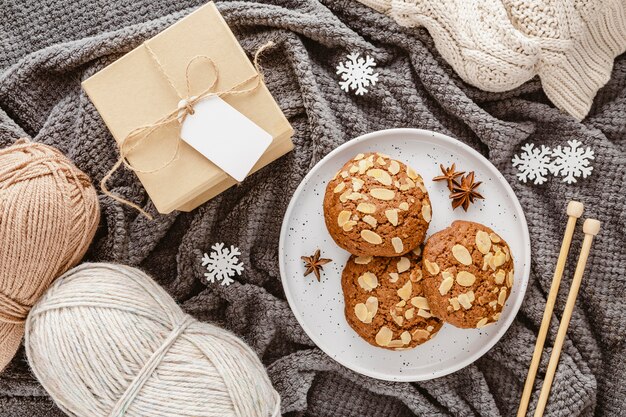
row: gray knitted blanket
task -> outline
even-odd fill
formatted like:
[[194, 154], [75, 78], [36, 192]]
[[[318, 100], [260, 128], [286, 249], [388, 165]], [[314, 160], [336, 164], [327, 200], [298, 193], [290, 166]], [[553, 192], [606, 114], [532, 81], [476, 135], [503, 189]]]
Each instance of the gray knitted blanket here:
[[[586, 216], [599, 218], [605, 225], [593, 248], [547, 410], [549, 416], [626, 416], [626, 246], [626, 216], [623, 184], [626, 177], [626, 55], [617, 58], [610, 83], [601, 90], [589, 115], [581, 124], [552, 107], [536, 79], [506, 94], [485, 93], [463, 83], [440, 57], [426, 31], [399, 27], [394, 21], [350, 0], [256, 0], [221, 2], [217, 5], [249, 54], [270, 38], [279, 44], [263, 60], [268, 86], [295, 129], [295, 150], [193, 212], [170, 214], [151, 221], [101, 195], [102, 223], [87, 258], [91, 261], [111, 261], [140, 267], [154, 277], [196, 318], [216, 323], [242, 336], [260, 355], [281, 398], [285, 416], [348, 417], [434, 415], [477, 416], [514, 416], [529, 364], [564, 227], [566, 201], [574, 198], [586, 203]], [[533, 258], [529, 289], [519, 315], [503, 339], [482, 359], [453, 375], [422, 383], [388, 383], [367, 378], [345, 369], [316, 348], [297, 323], [288, 306], [281, 287], [278, 268], [278, 236], [283, 214], [293, 191], [306, 172], [328, 152], [345, 141], [369, 131], [394, 127], [416, 127], [438, 131], [462, 140], [488, 157], [511, 183], [524, 208], [531, 232]], [[201, 4], [201, 0], [48, 0], [1, 1], [0, 7], [0, 146], [7, 146], [23, 134], [61, 149], [98, 183], [119, 155], [112, 138], [79, 83]], [[541, 186], [520, 183], [510, 160], [526, 142], [556, 146], [577, 138], [596, 152], [592, 176], [569, 186], [553, 178]], [[0, 378], [0, 416], [56, 416], [61, 414], [31, 374], [22, 351]], [[247, 269], [234, 285], [226, 287], [203, 284], [200, 257], [215, 242], [237, 245]], [[377, 60], [380, 82], [364, 97], [342, 92], [334, 68], [351, 51], [367, 52]], [[154, 211], [136, 177], [131, 172], [117, 173], [112, 183], [114, 190]], [[555, 312], [560, 318], [582, 235], [578, 229]], [[554, 319], [546, 345], [549, 353], [557, 328]], [[545, 354], [537, 379], [540, 386], [547, 361]]]

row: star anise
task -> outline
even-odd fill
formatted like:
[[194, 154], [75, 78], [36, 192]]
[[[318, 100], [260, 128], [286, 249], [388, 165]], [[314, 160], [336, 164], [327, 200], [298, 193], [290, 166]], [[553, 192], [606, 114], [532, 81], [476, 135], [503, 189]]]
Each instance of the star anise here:
[[314, 273], [319, 283], [320, 280], [320, 272], [324, 270], [322, 266], [332, 261], [332, 259], [320, 258], [320, 249], [317, 249], [313, 256], [302, 256], [301, 258], [305, 263], [305, 267], [306, 269], [304, 275], [305, 277], [311, 273]]
[[447, 186], [452, 192], [454, 185], [458, 185], [456, 178], [461, 176], [465, 173], [464, 171], [458, 172], [455, 169], [455, 162], [449, 168], [445, 168], [441, 163], [440, 168], [443, 175], [437, 176], [433, 178], [433, 181], [447, 181]]
[[452, 206], [454, 210], [460, 205], [466, 212], [470, 204], [474, 203], [476, 199], [485, 199], [479, 192], [475, 191], [482, 182], [474, 182], [474, 170], [467, 175], [462, 177], [460, 183], [455, 181], [450, 196], [452, 200]]

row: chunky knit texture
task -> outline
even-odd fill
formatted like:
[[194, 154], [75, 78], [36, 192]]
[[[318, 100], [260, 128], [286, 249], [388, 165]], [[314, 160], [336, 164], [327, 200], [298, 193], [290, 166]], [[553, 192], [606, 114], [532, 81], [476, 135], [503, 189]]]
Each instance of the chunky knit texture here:
[[580, 120], [588, 114], [597, 91], [609, 80], [614, 58], [626, 50], [626, 2], [622, 0], [562, 0], [556, 1], [534, 0], [479, 0], [475, 1], [457, 0], [358, 0], [394, 18], [401, 25], [411, 27], [424, 26], [433, 37], [437, 49], [463, 80], [483, 90], [497, 92], [512, 90], [538, 74], [546, 94], [556, 106]]
[[[103, 220], [87, 258], [139, 266], [157, 280], [194, 317], [219, 324], [241, 336], [259, 353], [281, 398], [284, 416], [297, 417], [513, 416], [530, 361], [564, 227], [566, 201], [575, 197], [586, 204], [586, 216], [599, 218], [605, 226], [594, 244], [546, 413], [550, 416], [618, 416], [626, 413], [626, 375], [625, 256], [626, 215], [623, 189], [626, 169], [626, 55], [618, 56], [609, 83], [598, 92], [587, 118], [581, 123], [551, 105], [536, 78], [509, 92], [489, 93], [465, 84], [440, 55], [426, 29], [401, 27], [391, 18], [352, 0], [255, 0], [217, 3], [249, 55], [269, 39], [278, 43], [262, 60], [268, 86], [295, 128], [295, 150], [193, 212], [158, 216], [153, 222], [100, 195]], [[519, 314], [504, 338], [480, 360], [455, 374], [432, 381], [411, 384], [380, 382], [348, 371], [317, 349], [299, 326], [283, 295], [278, 272], [278, 238], [282, 218], [292, 193], [307, 171], [333, 148], [360, 134], [390, 127], [415, 127], [435, 130], [455, 137], [487, 155], [509, 181], [523, 205], [531, 233], [533, 257], [529, 289]], [[63, 0], [47, 1], [24, 0], [4, 5], [0, 15], [0, 68], [0, 128], [3, 147], [26, 132], [36, 140], [58, 146], [97, 183], [118, 157], [114, 141], [80, 86], [81, 81], [201, 4], [201, 0], [133, 0]], [[541, 187], [518, 182], [510, 160], [526, 141], [554, 146], [578, 139], [596, 151], [592, 176], [569, 186], [553, 178]], [[0, 416], [62, 416], [29, 371], [22, 355], [17, 357], [0, 377]], [[221, 241], [241, 247], [247, 271], [230, 287], [202, 284], [201, 253]], [[372, 55], [377, 61], [381, 81], [364, 97], [342, 92], [334, 69], [352, 50]], [[155, 213], [135, 175], [126, 172], [116, 175], [111, 184], [115, 190]], [[575, 254], [568, 263], [554, 314], [560, 317], [575, 264]], [[548, 356], [540, 366], [531, 410], [535, 404]], [[550, 353], [558, 325], [553, 321], [545, 347]], [[579, 226], [571, 253], [578, 254], [582, 234]]]

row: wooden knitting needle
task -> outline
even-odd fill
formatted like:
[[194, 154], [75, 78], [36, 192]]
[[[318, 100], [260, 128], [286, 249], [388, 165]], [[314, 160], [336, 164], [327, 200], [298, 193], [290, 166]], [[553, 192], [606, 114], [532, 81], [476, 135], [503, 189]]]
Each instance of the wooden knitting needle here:
[[601, 225], [599, 221], [594, 219], [586, 219], [583, 225], [583, 231], [585, 235], [582, 245], [581, 250], [563, 314], [558, 331], [550, 359], [534, 416], [539, 417], [543, 416], [545, 408], [550, 392], [551, 387], [556, 370], [567, 331], [571, 318], [591, 247], [594, 236], [598, 234]]
[[584, 208], [582, 203], [575, 201], [569, 201], [567, 209], [568, 220], [561, 247], [548, 296], [544, 313], [527, 377], [519, 407], [517, 417], [524, 417], [526, 414], [535, 378], [542, 354], [545, 341], [562, 277], [570, 247], [577, 220], [582, 215]]

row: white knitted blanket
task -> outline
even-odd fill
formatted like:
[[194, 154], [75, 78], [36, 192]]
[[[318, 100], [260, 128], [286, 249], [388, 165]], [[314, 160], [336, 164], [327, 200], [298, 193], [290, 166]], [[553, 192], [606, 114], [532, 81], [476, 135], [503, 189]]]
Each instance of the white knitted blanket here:
[[463, 80], [483, 90], [497, 92], [511, 90], [538, 75], [547, 96], [556, 106], [580, 120], [586, 116], [597, 92], [609, 79], [615, 57], [626, 50], [626, 0], [358, 0], [363, 3], [394, 18], [401, 25], [411, 27], [421, 26], [429, 31], [438, 50]]

